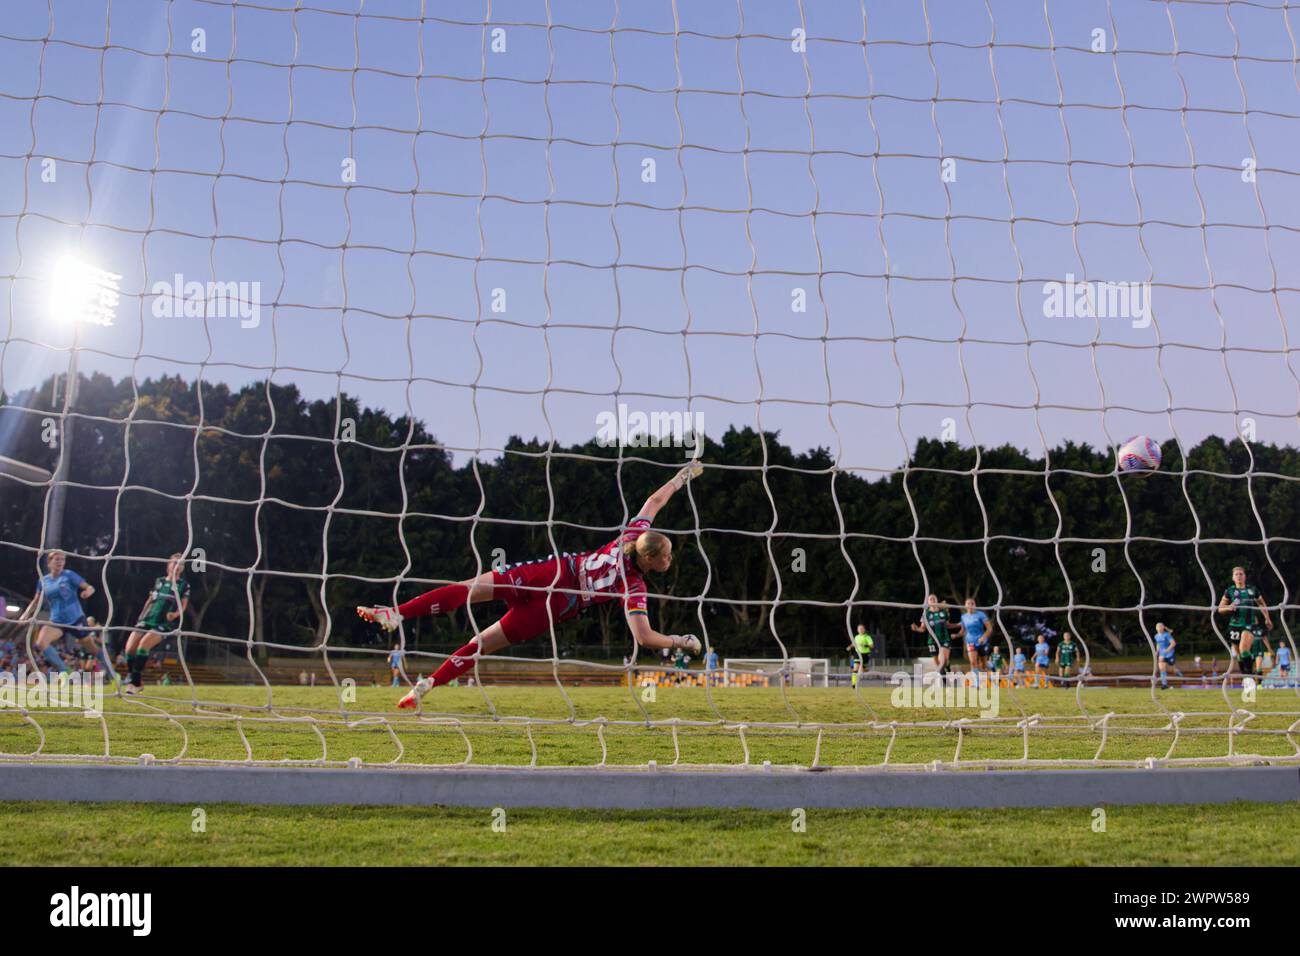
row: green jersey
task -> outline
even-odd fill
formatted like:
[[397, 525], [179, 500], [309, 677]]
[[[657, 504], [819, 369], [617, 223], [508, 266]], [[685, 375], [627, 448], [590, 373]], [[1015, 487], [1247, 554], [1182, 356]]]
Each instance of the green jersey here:
[[1004, 661], [1000, 650], [996, 648], [991, 652], [988, 663], [988, 666], [991, 671], [998, 672], [1002, 672]]
[[1058, 647], [1060, 662], [1061, 667], [1068, 667], [1073, 666], [1078, 647], [1074, 642], [1063, 642]]
[[863, 633], [859, 633], [854, 635], [853, 641], [858, 653], [865, 657], [869, 655], [872, 651], [874, 646], [874, 640], [869, 634]]
[[951, 640], [948, 632], [949, 624], [948, 610], [944, 608], [934, 609], [926, 608], [924, 615], [924, 621], [928, 632], [933, 640], [937, 641], [938, 645], [945, 648], [950, 646]]
[[165, 577], [158, 577], [155, 582], [144, 612], [138, 625], [152, 628], [176, 627], [179, 622], [179, 618], [167, 619], [169, 613], [182, 611], [181, 604], [190, 596], [190, 584], [183, 578], [179, 578], [174, 582]]
[[1253, 585], [1242, 587], [1231, 585], [1224, 592], [1223, 599], [1235, 606], [1228, 623], [1229, 628], [1236, 630], [1254, 630], [1262, 624], [1262, 618], [1258, 604], [1260, 597], [1259, 590]]

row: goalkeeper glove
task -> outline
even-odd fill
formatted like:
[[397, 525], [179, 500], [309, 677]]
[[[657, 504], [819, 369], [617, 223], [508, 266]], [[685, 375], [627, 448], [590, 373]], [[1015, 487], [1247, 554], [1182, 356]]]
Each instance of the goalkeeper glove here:
[[684, 649], [689, 651], [693, 654], [698, 655], [702, 649], [702, 645], [699, 639], [694, 635], [673, 635], [672, 640], [674, 649]]
[[703, 465], [696, 461], [693, 461], [681, 469], [674, 477], [672, 481], [676, 489], [680, 489], [693, 478], [697, 477], [703, 472]]

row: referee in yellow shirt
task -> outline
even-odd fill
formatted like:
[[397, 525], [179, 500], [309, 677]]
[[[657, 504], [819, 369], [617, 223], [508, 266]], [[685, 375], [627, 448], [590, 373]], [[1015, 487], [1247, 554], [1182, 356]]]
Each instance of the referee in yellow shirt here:
[[866, 672], [870, 665], [870, 658], [874, 645], [874, 639], [867, 633], [864, 625], [857, 625], [857, 632], [853, 638], [853, 643], [849, 648], [850, 652], [854, 654], [853, 669], [851, 680], [852, 687], [856, 688], [858, 683], [859, 675]]

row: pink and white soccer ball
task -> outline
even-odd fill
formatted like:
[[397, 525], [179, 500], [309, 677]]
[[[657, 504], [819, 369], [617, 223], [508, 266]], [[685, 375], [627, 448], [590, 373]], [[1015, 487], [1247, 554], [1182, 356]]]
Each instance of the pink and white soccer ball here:
[[1153, 471], [1159, 468], [1162, 460], [1162, 452], [1159, 444], [1147, 436], [1134, 436], [1126, 440], [1118, 449], [1118, 466], [1120, 471], [1127, 472]]

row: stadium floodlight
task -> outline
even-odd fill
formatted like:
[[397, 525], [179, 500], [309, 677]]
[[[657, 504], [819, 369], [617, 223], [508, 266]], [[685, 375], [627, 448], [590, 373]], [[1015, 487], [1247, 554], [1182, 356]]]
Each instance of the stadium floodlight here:
[[119, 283], [121, 276], [87, 263], [73, 255], [63, 255], [56, 263], [51, 275], [51, 314], [56, 321], [73, 323], [74, 338], [70, 351], [62, 418], [62, 447], [54, 476], [46, 538], [46, 547], [58, 547], [61, 538], [67, 479], [73, 445], [74, 420], [67, 414], [75, 407], [78, 379], [78, 351], [81, 325], [85, 322], [109, 327], [114, 320], [119, 301]]
[[64, 322], [88, 322], [101, 325], [112, 325], [120, 298], [119, 287], [120, 275], [108, 272], [70, 255], [65, 255], [57, 261], [51, 276], [51, 313], [56, 320]]

